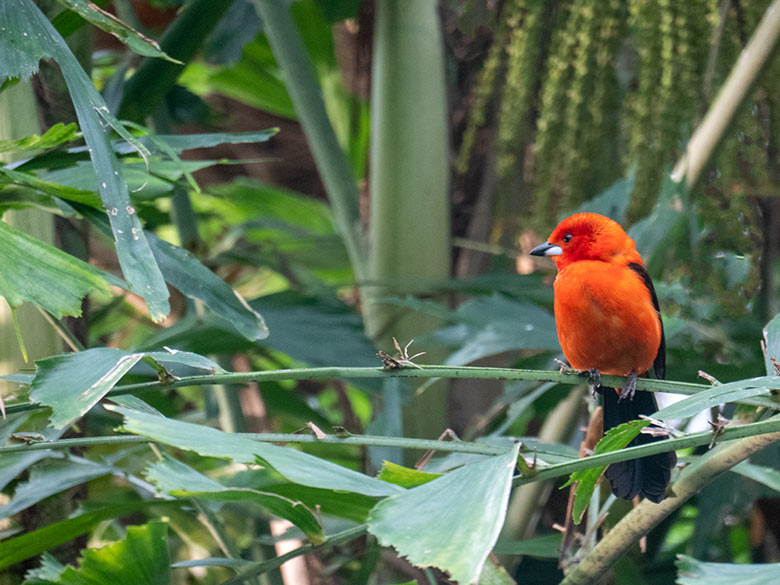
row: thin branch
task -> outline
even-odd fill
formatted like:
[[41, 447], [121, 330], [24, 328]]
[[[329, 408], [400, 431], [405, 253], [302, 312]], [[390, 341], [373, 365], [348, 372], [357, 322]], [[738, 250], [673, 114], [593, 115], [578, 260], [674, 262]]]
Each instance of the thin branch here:
[[[710, 444], [714, 433], [710, 431], [703, 431], [678, 438], [664, 440], [644, 445], [624, 448], [617, 451], [586, 457], [538, 469], [533, 476], [515, 478], [513, 484], [515, 486], [537, 481], [569, 475], [574, 472], [590, 468], [638, 458], [658, 453]], [[719, 443], [748, 437], [761, 436], [780, 432], [780, 414], [767, 420], [759, 422], [724, 428], [718, 436]]]
[[[363, 379], [395, 377], [422, 378], [445, 378], [511, 380], [522, 380], [568, 384], [584, 383], [585, 379], [579, 374], [553, 371], [461, 366], [421, 366], [422, 369], [411, 368], [390, 370], [368, 367], [326, 367], [244, 372], [184, 377], [168, 382], [155, 381], [115, 386], [106, 396], [108, 397], [134, 393], [182, 387], [221, 384], [245, 384], [251, 382], [290, 380]], [[637, 379], [636, 390], [656, 392], [666, 392], [689, 395], [712, 387], [708, 385], [662, 380]], [[12, 413], [40, 409], [43, 405], [26, 402], [7, 405], [7, 413]], [[602, 376], [604, 386], [623, 387], [626, 378], [615, 376]]]
[[[283, 443], [319, 443], [364, 446], [390, 446], [410, 449], [468, 453], [487, 455], [502, 455], [507, 449], [486, 444], [461, 441], [442, 441], [410, 438], [363, 435], [354, 435], [346, 437], [327, 435], [323, 438], [302, 434], [236, 433], [260, 442]], [[514, 486], [565, 476], [580, 470], [637, 458], [657, 453], [710, 444], [714, 434], [710, 431], [703, 431], [681, 437], [623, 449], [603, 454], [580, 458], [546, 467], [538, 467], [533, 470], [533, 475], [515, 477]], [[87, 437], [38, 442], [0, 447], [0, 456], [8, 453], [114, 444], [155, 443], [153, 439], [135, 435], [121, 435], [117, 436]], [[719, 432], [718, 441], [722, 443], [742, 438], [780, 432], [780, 414], [768, 420], [736, 426], [726, 427]], [[544, 454], [542, 450], [521, 449], [522, 454]]]

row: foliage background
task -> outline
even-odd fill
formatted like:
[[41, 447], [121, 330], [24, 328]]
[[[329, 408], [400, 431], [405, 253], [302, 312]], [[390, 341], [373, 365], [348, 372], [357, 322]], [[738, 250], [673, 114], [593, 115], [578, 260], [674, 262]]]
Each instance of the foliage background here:
[[[525, 442], [548, 464], [572, 459], [593, 404], [568, 380], [439, 380], [331, 375], [164, 389], [118, 400], [126, 429], [170, 446], [104, 442], [122, 422], [115, 405], [81, 407], [76, 397], [95, 386], [96, 402], [113, 384], [152, 381], [166, 347], [208, 356], [207, 364], [187, 355], [171, 369], [177, 377], [206, 372], [378, 366], [377, 348], [393, 355], [392, 337], [426, 354], [415, 362], [552, 370], [559, 353], [551, 311], [551, 267], [525, 257], [561, 217], [581, 208], [605, 212], [631, 229], [656, 283], [664, 315], [671, 379], [695, 383], [700, 369], [724, 383], [776, 372], [758, 342], [777, 348], [777, 321], [761, 331], [780, 309], [778, 290], [780, 61], [769, 58], [704, 171], [687, 189], [668, 177], [771, 3], [767, 1], [605, 1], [395, 2], [304, 0], [290, 3], [244, 0], [101, 2], [124, 22], [83, 22], [83, 1], [36, 2], [72, 50], [32, 43], [21, 23], [30, 2], [11, 0], [0, 9], [8, 31], [1, 56], [0, 140], [42, 135], [25, 143], [2, 143], [10, 163], [0, 171], [2, 220], [68, 253], [68, 257], [28, 242], [32, 264], [16, 253], [27, 239], [4, 229], [0, 291], [12, 307], [31, 300], [59, 322], [54, 327], [28, 303], [4, 317], [3, 374], [32, 373], [19, 354], [15, 328], [35, 361], [69, 350], [112, 348], [126, 351], [38, 361], [32, 400], [52, 408], [50, 427], [46, 412], [12, 408], [27, 399], [27, 377], [3, 386], [10, 414], [0, 430], [14, 447], [10, 433], [40, 432], [47, 438], [99, 438], [74, 449], [2, 454], [1, 554], [4, 582], [103, 582], [134, 566], [128, 582], [229, 582], [235, 572], [264, 569], [246, 580], [268, 583], [446, 583], [438, 569], [419, 570], [360, 529], [370, 509], [369, 524], [414, 563], [453, 570], [452, 558], [487, 555], [504, 524], [495, 553], [518, 583], [559, 581], [557, 525], [566, 523], [567, 491], [540, 480], [490, 497], [486, 507], [462, 516], [453, 494], [493, 476], [505, 435], [539, 438]], [[768, 448], [750, 460], [760, 468], [722, 475], [670, 516], [609, 570], [614, 583], [659, 583], [710, 578], [706, 562], [768, 563], [778, 559], [776, 449]], [[296, 481], [257, 468], [234, 449], [226, 459], [163, 429], [132, 431], [149, 407], [171, 419], [235, 432], [294, 433], [312, 423], [327, 433], [434, 439], [448, 428], [484, 450], [435, 458], [424, 471], [448, 472], [445, 491], [400, 504], [362, 478], [349, 496], [324, 480], [327, 461], [374, 476], [386, 461], [412, 466], [424, 452], [422, 442], [381, 441], [360, 445], [302, 443], [299, 451], [316, 456], [312, 478]], [[300, 554], [324, 538], [326, 549], [300, 557], [294, 576], [272, 565], [281, 554], [279, 517], [293, 521]], [[139, 136], [110, 147], [100, 132], [114, 123], [79, 81], [79, 71], [88, 71], [107, 108]], [[448, 509], [469, 529], [488, 518], [484, 532], [458, 550], [443, 519]], [[596, 493], [585, 521], [592, 527], [602, 510], [610, 527], [629, 507]], [[382, 475], [394, 486], [410, 487], [433, 478], [386, 465]], [[601, 533], [593, 529], [568, 552], [586, 556]], [[310, 505], [314, 519], [282, 507], [280, 496]], [[114, 170], [129, 184], [110, 189], [94, 175]], [[418, 513], [422, 525], [409, 543], [398, 536]], [[480, 582], [511, 582], [489, 562]], [[709, 413], [754, 420], [731, 404]], [[212, 273], [249, 300], [247, 310]], [[444, 560], [420, 552], [430, 548], [452, 553]], [[113, 151], [116, 160], [97, 161], [94, 153]], [[90, 153], [72, 127], [51, 126], [77, 122]], [[68, 299], [53, 295], [68, 284], [74, 278]], [[93, 373], [111, 370], [109, 386]], [[693, 461], [707, 449], [683, 451]], [[221, 558], [205, 568], [194, 559]], [[108, 204], [124, 192], [127, 203]]]

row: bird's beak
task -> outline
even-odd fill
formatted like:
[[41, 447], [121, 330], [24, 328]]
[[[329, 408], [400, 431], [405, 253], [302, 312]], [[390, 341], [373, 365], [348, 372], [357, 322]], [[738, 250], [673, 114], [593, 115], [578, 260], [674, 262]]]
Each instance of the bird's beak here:
[[562, 254], [562, 248], [556, 245], [548, 243], [544, 243], [530, 250], [530, 255], [539, 256], [557, 256]]

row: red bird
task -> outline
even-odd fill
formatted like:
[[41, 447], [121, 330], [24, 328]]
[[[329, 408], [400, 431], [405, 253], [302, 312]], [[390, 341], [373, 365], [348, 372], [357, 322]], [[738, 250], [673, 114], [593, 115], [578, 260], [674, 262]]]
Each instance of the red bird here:
[[[579, 213], [565, 219], [554, 229], [547, 242], [533, 249], [531, 255], [552, 256], [558, 270], [554, 285], [554, 308], [558, 336], [564, 354], [573, 368], [608, 375], [625, 376], [629, 379], [624, 390], [602, 388], [605, 431], [627, 421], [638, 419], [640, 414], [650, 415], [658, 409], [654, 394], [647, 392], [635, 392], [636, 377], [645, 375], [652, 369], [657, 379], [665, 377], [665, 341], [659, 306], [652, 282], [633, 241], [616, 221], [595, 213]], [[674, 451], [612, 464], [605, 473], [615, 495], [628, 500], [639, 494], [654, 502], [662, 501], [676, 460]], [[646, 444], [663, 438], [641, 433], [630, 444]]]

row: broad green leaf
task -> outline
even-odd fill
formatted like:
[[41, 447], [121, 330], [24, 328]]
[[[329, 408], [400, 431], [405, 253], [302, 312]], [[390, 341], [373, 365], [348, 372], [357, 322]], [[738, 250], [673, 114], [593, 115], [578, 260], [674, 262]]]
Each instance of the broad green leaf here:
[[505, 568], [498, 563], [498, 561], [491, 557], [489, 557], [484, 565], [479, 577], [478, 585], [516, 585], [516, 581], [511, 577]]
[[36, 362], [36, 375], [31, 387], [30, 400], [52, 407], [51, 425], [57, 428], [63, 428], [85, 413], [100, 400], [143, 358], [148, 355], [162, 363], [178, 363], [205, 370], [212, 373], [225, 371], [215, 363], [199, 355], [173, 350], [165, 352], [133, 353], [114, 348], [94, 348], [85, 351], [54, 356]]
[[[138, 139], [153, 153], [165, 153], [161, 151], [159, 143], [163, 144], [178, 155], [187, 150], [215, 147], [224, 144], [241, 144], [265, 142], [279, 132], [278, 127], [265, 130], [245, 132], [227, 133], [187, 134], [145, 136]], [[125, 142], [115, 144], [115, 150], [120, 153], [133, 153], [135, 149], [132, 144]]]
[[239, 294], [220, 278], [202, 264], [189, 251], [168, 243], [152, 234], [148, 234], [154, 256], [166, 275], [168, 282], [188, 297], [199, 300], [249, 341], [256, 341], [268, 337], [269, 331], [261, 314], [252, 308]]
[[137, 31], [110, 13], [106, 12], [87, 0], [57, 0], [60, 4], [78, 14], [84, 19], [106, 32], [113, 35], [134, 52], [142, 56], [163, 58], [174, 63], [181, 63], [179, 60], [173, 59], [160, 49], [158, 43]]
[[300, 501], [310, 508], [319, 510], [323, 515], [346, 519], [358, 523], [364, 523], [368, 514], [377, 502], [377, 498], [360, 494], [334, 490], [316, 488], [288, 482], [273, 470], [256, 468], [240, 472], [224, 481], [224, 486], [232, 488], [245, 488], [278, 494], [292, 500]]
[[49, 149], [64, 143], [76, 140], [78, 137], [78, 126], [74, 123], [66, 124], [58, 123], [49, 128], [42, 136], [32, 135], [16, 140], [0, 140], [0, 152], [14, 152]]
[[167, 523], [160, 521], [153, 521], [141, 526], [128, 526], [126, 535], [124, 539], [99, 548], [83, 549], [78, 568], [67, 566], [55, 583], [63, 585], [170, 585], [170, 559], [168, 548]]
[[495, 554], [502, 555], [525, 555], [542, 558], [558, 558], [560, 553], [560, 548], [562, 541], [562, 534], [556, 533], [531, 539], [515, 541], [499, 541], [496, 545], [494, 549]]
[[81, 315], [81, 299], [91, 291], [109, 291], [109, 285], [122, 283], [118, 279], [72, 256], [5, 223], [0, 220], [0, 257], [4, 259], [0, 264], [0, 293], [13, 309], [25, 302], [31, 302], [41, 307], [56, 317]]
[[461, 345], [460, 349], [448, 357], [445, 363], [449, 365], [465, 365], [483, 357], [512, 350], [527, 349], [542, 349], [559, 350], [559, 345], [555, 331], [555, 323], [551, 314], [529, 303], [512, 299], [504, 295], [494, 294], [469, 301], [460, 306], [453, 316], [457, 324], [435, 333], [437, 340], [450, 345]]
[[767, 375], [772, 376], [780, 376], [780, 314], [778, 314], [767, 324], [763, 330], [764, 346], [765, 350], [764, 353]]
[[[247, 339], [254, 341], [267, 337], [269, 333], [261, 314], [247, 303], [242, 297], [220, 278], [199, 262], [189, 251], [166, 242], [150, 232], [147, 237], [155, 258], [164, 272], [167, 281], [187, 297], [199, 300], [220, 319], [222, 325], [238, 332]], [[90, 221], [105, 233], [110, 231], [104, 216], [89, 208], [80, 206], [79, 211]], [[171, 336], [163, 331], [155, 338], [154, 345], [176, 345]], [[206, 335], [205, 328], [198, 326], [198, 336]], [[210, 353], [212, 348], [207, 348], [206, 353]]]
[[96, 348], [85, 351], [50, 357], [36, 362], [36, 376], [31, 386], [30, 399], [34, 402], [52, 407], [51, 425], [56, 428], [63, 428], [84, 414], [93, 406], [131, 370], [144, 356], [140, 353], [132, 353], [114, 348]]
[[[209, 80], [209, 85], [214, 92], [230, 97], [253, 107], [292, 119], [297, 119], [296, 113], [267, 40], [261, 36], [244, 46], [242, 59], [232, 67], [215, 69]], [[263, 92], [253, 91], [253, 87], [263, 87]]]
[[699, 392], [664, 408], [651, 415], [654, 418], [667, 420], [684, 418], [689, 417], [724, 403], [739, 401], [752, 398], [770, 395], [772, 389], [780, 388], [780, 376], [766, 376], [737, 381], [725, 384], [721, 384]]
[[381, 501], [369, 515], [369, 531], [376, 536], [381, 545], [393, 547], [413, 564], [423, 567], [436, 567], [449, 573], [451, 579], [465, 585], [476, 582], [503, 524], [519, 447], [515, 445], [506, 455], [491, 457], [481, 462], [462, 467], [437, 479]]
[[47, 583], [56, 583], [66, 567], [53, 556], [49, 553], [44, 553], [41, 557], [39, 567], [28, 571], [25, 576], [25, 584], [42, 582]]
[[780, 471], [770, 467], [750, 463], [747, 461], [743, 461], [730, 469], [731, 471], [753, 480], [774, 490], [780, 492]]
[[635, 169], [632, 169], [625, 177], [616, 181], [604, 191], [592, 199], [584, 203], [578, 208], [577, 212], [595, 212], [609, 217], [621, 224], [624, 223], [629, 201], [634, 190], [636, 175]]
[[[122, 177], [133, 194], [133, 199], [138, 201], [152, 199], [171, 192], [176, 181], [187, 174], [218, 164], [239, 164], [243, 161], [222, 160], [175, 161], [152, 159], [148, 163], [122, 161], [119, 165]], [[78, 190], [77, 193], [97, 190], [97, 176], [94, 168], [89, 161], [79, 161], [74, 165], [46, 173], [42, 176], [50, 183], [60, 184]], [[62, 195], [66, 198], [94, 206], [91, 201], [79, 201], [76, 197]], [[66, 195], [71, 192], [66, 189]]]
[[[28, 173], [24, 172], [0, 168], [0, 177], [4, 178], [7, 184], [13, 184], [26, 186], [31, 188], [50, 197], [57, 197], [96, 207], [100, 206], [100, 198], [95, 194], [93, 190], [83, 189], [44, 179]], [[94, 179], [94, 171], [92, 175]]]
[[196, 452], [201, 455], [228, 459], [247, 464], [256, 464], [257, 457], [263, 460], [279, 473], [291, 481], [313, 487], [352, 492], [372, 496], [385, 496], [402, 492], [402, 488], [362, 474], [294, 449], [256, 441], [248, 437], [224, 432], [213, 428], [152, 415], [119, 407], [107, 405], [109, 409], [125, 416], [123, 426], [125, 430], [182, 449]]
[[248, 488], [233, 488], [224, 486], [167, 455], [161, 462], [150, 465], [146, 472], [146, 477], [164, 491], [176, 497], [191, 497], [215, 501], [243, 503], [252, 503], [277, 516], [288, 520], [300, 529], [313, 543], [320, 543], [322, 539], [322, 527], [312, 511], [301, 502], [292, 500], [276, 494]]
[[679, 183], [672, 180], [669, 173], [665, 173], [660, 195], [654, 209], [649, 215], [634, 223], [627, 233], [634, 241], [652, 275], [665, 257], [664, 252], [679, 239], [680, 235], [686, 228], [689, 217], [679, 209], [680, 201], [688, 199], [688, 192], [684, 182]]
[[[356, 366], [372, 366], [377, 364], [376, 350], [365, 335], [360, 317], [352, 308], [336, 298], [307, 296], [294, 290], [263, 296], [251, 301], [249, 306], [256, 312], [262, 315], [271, 333], [261, 344], [281, 352], [298, 361], [314, 366], [327, 366], [344, 361], [348, 357], [349, 363]], [[157, 345], [172, 345], [200, 353], [243, 351], [251, 346], [234, 334], [236, 323], [232, 325], [224, 319], [207, 315], [202, 319], [182, 320], [152, 337], [148, 342]], [[217, 310], [212, 302], [208, 306], [217, 314], [224, 314], [224, 310]]]
[[177, 502], [150, 501], [127, 504], [116, 504], [90, 511], [81, 514], [46, 526], [4, 541], [0, 547], [0, 570], [40, 554], [86, 533], [99, 523], [112, 518], [116, 518], [142, 510], [148, 507], [163, 508], [181, 505]]
[[737, 582], [741, 585], [776, 585], [780, 574], [780, 563], [754, 564], [743, 564], [702, 562], [686, 555], [678, 555], [676, 564], [678, 572], [676, 581], [677, 585], [733, 585]]
[[34, 374], [12, 374], [10, 375], [4, 375], [0, 376], [0, 379], [16, 383], [23, 385], [30, 385], [34, 378]]
[[400, 486], [406, 488], [413, 488], [433, 480], [441, 476], [441, 474], [433, 473], [428, 473], [396, 464], [390, 461], [384, 461], [381, 469], [377, 477], [383, 480]]
[[[112, 227], [118, 258], [124, 275], [131, 289], [146, 300], [151, 318], [157, 322], [169, 313], [168, 290], [150, 249], [138, 217], [131, 204], [127, 186], [120, 173], [119, 164], [111, 147], [105, 126], [109, 127], [131, 143], [138, 143], [109, 111], [103, 99], [61, 36], [31, 0], [8, 0], [0, 4], [0, 22], [7, 23], [8, 30], [0, 36], [0, 78], [21, 76], [27, 79], [37, 68], [37, 60], [44, 58], [53, 58], [59, 66], [71, 96], [98, 180], [98, 189]], [[136, 144], [141, 152], [145, 151], [142, 145]]]
[[112, 467], [84, 460], [67, 460], [65, 461], [51, 461], [45, 462], [33, 468], [28, 481], [18, 485], [12, 498], [5, 504], [0, 507], [0, 518], [6, 518], [30, 507], [50, 496], [61, 492], [72, 487], [110, 473]]
[[[579, 524], [584, 513], [587, 508], [596, 485], [607, 465], [601, 465], [572, 473], [569, 479], [561, 488], [565, 488], [573, 483], [577, 483], [576, 495], [572, 513], [572, 517], [575, 524]], [[611, 429], [599, 440], [593, 452], [594, 455], [615, 451], [625, 447], [641, 432], [642, 428], [650, 425], [652, 421], [629, 421]]]
[[0, 81], [9, 78], [16, 78], [27, 79], [38, 71], [38, 64], [40, 60], [52, 58], [54, 53], [49, 41], [37, 26], [30, 26], [30, 5], [27, 0], [6, 0], [0, 3], [0, 22], [2, 26], [0, 37]]

